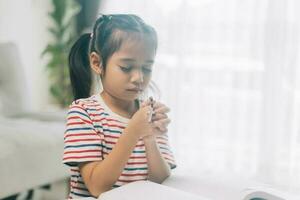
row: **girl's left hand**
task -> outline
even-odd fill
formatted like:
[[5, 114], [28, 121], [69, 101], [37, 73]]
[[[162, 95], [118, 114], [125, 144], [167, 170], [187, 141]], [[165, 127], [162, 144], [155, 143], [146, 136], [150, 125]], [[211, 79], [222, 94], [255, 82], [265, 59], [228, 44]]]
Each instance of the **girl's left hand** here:
[[[154, 113], [152, 117], [152, 122], [155, 127], [155, 128], [158, 132], [158, 134], [163, 134], [167, 132], [168, 131], [167, 127], [168, 125], [171, 121], [168, 117], [167, 113], [171, 110], [165, 105], [163, 103], [154, 101], [153, 106], [153, 111]], [[152, 103], [148, 100], [144, 102], [143, 101], [142, 106], [146, 106], [151, 104]]]

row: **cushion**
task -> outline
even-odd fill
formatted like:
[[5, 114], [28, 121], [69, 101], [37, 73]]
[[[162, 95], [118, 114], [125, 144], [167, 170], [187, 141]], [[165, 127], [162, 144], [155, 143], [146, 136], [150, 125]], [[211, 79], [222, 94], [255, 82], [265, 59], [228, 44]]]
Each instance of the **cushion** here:
[[30, 119], [11, 119], [0, 117], [0, 178], [1, 176], [0, 183], [1, 187], [0, 194], [0, 198], [1, 198], [35, 187], [65, 178], [69, 176], [67, 168], [62, 164], [63, 144], [63, 139], [65, 126], [64, 122], [59, 122], [55, 121], [49, 122], [41, 121]]

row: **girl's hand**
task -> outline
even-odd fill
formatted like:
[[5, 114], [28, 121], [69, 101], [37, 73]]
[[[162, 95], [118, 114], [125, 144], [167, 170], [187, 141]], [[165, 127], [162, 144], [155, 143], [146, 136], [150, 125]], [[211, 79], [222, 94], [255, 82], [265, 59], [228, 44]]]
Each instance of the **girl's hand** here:
[[[170, 110], [167, 106], [159, 102], [153, 102], [153, 109], [154, 113], [152, 117], [152, 122], [154, 126], [158, 133], [162, 134], [167, 132], [167, 127], [170, 122], [170, 120], [167, 115], [167, 114]], [[142, 107], [145, 106], [150, 106], [151, 102], [151, 101], [148, 100], [142, 103]]]
[[167, 126], [170, 122], [170, 120], [166, 114], [168, 111], [169, 113], [169, 108], [167, 107], [163, 104], [158, 102], [154, 102], [153, 107], [154, 114], [151, 122], [148, 121], [149, 117], [149, 114], [152, 108], [151, 107], [149, 99], [141, 104], [141, 108], [134, 114], [129, 122], [128, 127], [134, 130], [138, 135], [140, 137], [152, 136], [159, 135], [163, 134], [167, 132]]
[[154, 123], [149, 123], [148, 121], [150, 110], [152, 109], [150, 105], [143, 105], [145, 106], [141, 106], [141, 108], [134, 114], [129, 122], [127, 127], [135, 132], [136, 135], [137, 133], [139, 137], [144, 137], [150, 135], [154, 135], [155, 133], [155, 128], [153, 124]]

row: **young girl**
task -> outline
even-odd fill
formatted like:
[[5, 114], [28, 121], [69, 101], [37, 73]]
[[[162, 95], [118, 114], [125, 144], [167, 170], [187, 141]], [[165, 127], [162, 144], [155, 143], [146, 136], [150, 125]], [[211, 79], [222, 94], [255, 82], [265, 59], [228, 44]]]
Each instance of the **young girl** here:
[[[170, 121], [167, 115], [168, 109], [164, 104], [148, 100], [140, 103], [138, 98], [147, 88], [150, 81], [157, 45], [156, 31], [135, 15], [103, 15], [97, 19], [91, 34], [85, 34], [81, 36], [72, 48], [69, 57], [69, 63], [71, 80], [75, 101], [71, 104], [67, 119], [67, 126], [64, 139], [65, 144], [63, 162], [71, 168], [70, 194], [68, 198], [98, 197], [101, 193], [134, 181], [145, 180], [161, 183], [170, 175], [170, 170], [176, 167], [173, 156], [168, 144], [167, 126]], [[91, 96], [92, 73], [101, 78], [103, 90]]]

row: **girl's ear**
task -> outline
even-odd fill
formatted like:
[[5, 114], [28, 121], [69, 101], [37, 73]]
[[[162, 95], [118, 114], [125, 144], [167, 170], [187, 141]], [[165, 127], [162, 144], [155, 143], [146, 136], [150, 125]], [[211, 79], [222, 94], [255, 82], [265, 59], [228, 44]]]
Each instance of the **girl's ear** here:
[[102, 65], [102, 61], [100, 57], [96, 52], [92, 52], [90, 55], [89, 60], [90, 58], [90, 64], [92, 69], [96, 74], [101, 75], [102, 73], [103, 68]]

